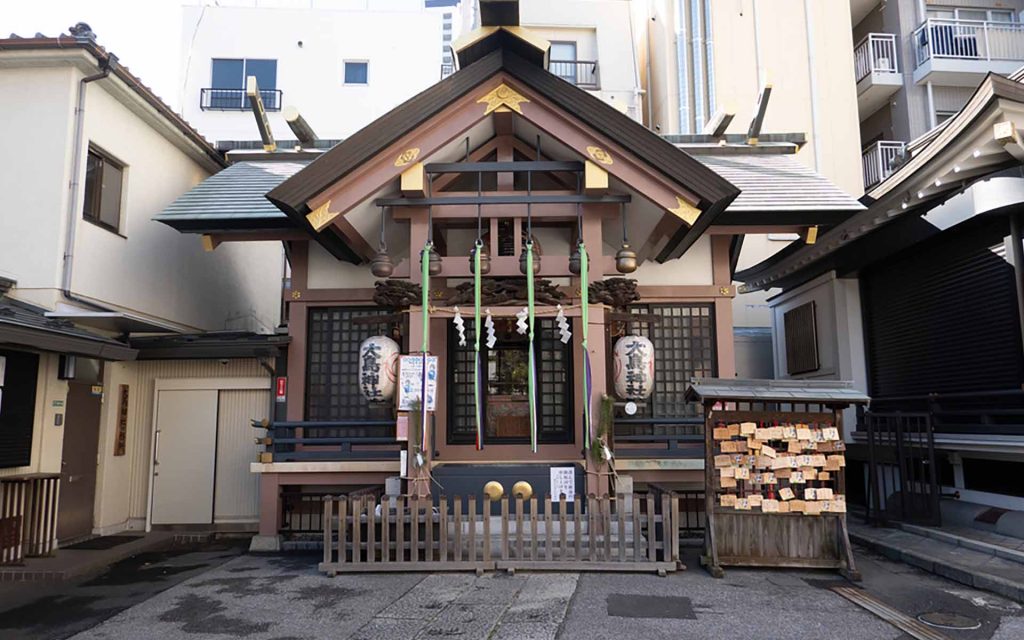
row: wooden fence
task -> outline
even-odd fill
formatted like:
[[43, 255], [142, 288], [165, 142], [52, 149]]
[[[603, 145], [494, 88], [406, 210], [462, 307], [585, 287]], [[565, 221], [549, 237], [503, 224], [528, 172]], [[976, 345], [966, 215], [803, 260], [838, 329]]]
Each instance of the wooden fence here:
[[56, 514], [59, 476], [44, 476], [26, 479], [8, 479], [0, 481], [0, 564], [20, 564], [25, 556], [45, 556], [53, 553], [56, 536]]
[[652, 571], [660, 574], [686, 567], [679, 562], [679, 497], [665, 494], [657, 501], [653, 495], [592, 496], [566, 501], [564, 496], [554, 502], [549, 495], [542, 500], [503, 497], [499, 500], [441, 496], [436, 502], [430, 497], [385, 497], [381, 503], [371, 496], [323, 497], [323, 559], [319, 569], [332, 576], [340, 572], [483, 570]]

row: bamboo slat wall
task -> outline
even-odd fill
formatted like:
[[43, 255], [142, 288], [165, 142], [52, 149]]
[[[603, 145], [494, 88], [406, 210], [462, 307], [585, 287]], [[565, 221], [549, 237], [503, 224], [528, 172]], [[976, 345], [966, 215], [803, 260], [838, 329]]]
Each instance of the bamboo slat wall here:
[[59, 478], [55, 476], [0, 481], [0, 564], [18, 564], [26, 556], [44, 556], [53, 553], [56, 539], [56, 516]]
[[578, 495], [573, 501], [531, 498], [484, 499], [440, 496], [436, 505], [431, 497], [385, 497], [380, 503], [372, 496], [324, 497], [323, 560], [319, 569], [330, 575], [343, 572], [546, 569], [550, 570], [653, 571], [661, 574], [684, 567], [679, 561], [678, 496], [664, 494], [659, 498], [638, 494], [630, 496], [589, 496], [585, 501]]

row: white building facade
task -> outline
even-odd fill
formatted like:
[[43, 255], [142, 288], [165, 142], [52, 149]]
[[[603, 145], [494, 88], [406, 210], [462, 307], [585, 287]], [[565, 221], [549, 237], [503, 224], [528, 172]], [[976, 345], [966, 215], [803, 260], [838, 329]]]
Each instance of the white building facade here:
[[458, 22], [453, 20], [451, 3], [416, 0], [394, 0], [382, 3], [354, 2], [311, 3], [298, 8], [271, 2], [247, 6], [185, 6], [182, 15], [182, 93], [179, 97], [183, 116], [205, 136], [215, 141], [258, 139], [258, 134], [245, 92], [245, 77], [256, 76], [275, 139], [295, 140], [280, 111], [286, 106], [295, 106], [321, 139], [339, 141], [438, 80], [445, 71], [444, 43], [457, 35]]

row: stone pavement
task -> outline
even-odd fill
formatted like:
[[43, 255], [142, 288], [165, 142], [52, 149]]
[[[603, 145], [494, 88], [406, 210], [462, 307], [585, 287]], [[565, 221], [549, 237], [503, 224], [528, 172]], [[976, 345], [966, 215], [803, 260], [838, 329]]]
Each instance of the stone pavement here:
[[[894, 640], [905, 637], [888, 623], [831, 592], [830, 587], [850, 584], [831, 571], [755, 570], [727, 569], [725, 579], [714, 579], [698, 567], [663, 578], [645, 574], [553, 573], [485, 574], [343, 574], [331, 579], [317, 572], [313, 556], [226, 556], [222, 549], [127, 565], [78, 587], [50, 594], [32, 605], [5, 609], [0, 589], [0, 639], [64, 640], [164, 639], [211, 640], [415, 639], [510, 640], [558, 639], [673, 640], [740, 637], [776, 640], [839, 638], [846, 640]], [[977, 623], [961, 631], [942, 630], [952, 640], [1021, 640], [1024, 636], [1024, 611], [1017, 603], [943, 579], [863, 549], [857, 549], [858, 566], [865, 578], [860, 588], [908, 616], [941, 611]], [[697, 566], [695, 557], [686, 557], [692, 568]]]
[[719, 638], [733, 635], [793, 640], [822, 638], [830, 630], [841, 629], [848, 640], [896, 639], [900, 632], [822, 587], [828, 584], [846, 584], [836, 574], [821, 572], [728, 571], [725, 580], [715, 580], [699, 569], [660, 577], [647, 575], [545, 573], [491, 574], [343, 574], [331, 579], [316, 572], [315, 561], [307, 557], [270, 557], [246, 556], [191, 579], [76, 636], [74, 640], [90, 640], [186, 638], [200, 640], [242, 637], [254, 640], [300, 640], [320, 638], [362, 640], [454, 637], [469, 640], [535, 640], [559, 638], [673, 640], [685, 638]]

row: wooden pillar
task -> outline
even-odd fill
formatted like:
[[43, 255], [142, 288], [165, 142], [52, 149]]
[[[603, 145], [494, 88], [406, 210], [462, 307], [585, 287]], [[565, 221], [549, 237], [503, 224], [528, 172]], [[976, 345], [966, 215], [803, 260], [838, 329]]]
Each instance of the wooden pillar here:
[[733, 320], [733, 298], [735, 293], [730, 272], [729, 250], [732, 236], [724, 235], [716, 235], [711, 237], [712, 246], [713, 282], [720, 294], [714, 301], [716, 346], [718, 368], [717, 377], [727, 379], [736, 377]]
[[[418, 468], [416, 464], [416, 455], [419, 450], [420, 440], [411, 436], [407, 444], [407, 491], [408, 495], [427, 495], [430, 491], [429, 470], [430, 460], [432, 453], [429, 449], [429, 444], [431, 440], [430, 426], [431, 414], [427, 413], [427, 423], [421, 426], [426, 434], [428, 449], [422, 452], [425, 464]], [[422, 307], [410, 307], [409, 318], [409, 352], [414, 355], [420, 353], [423, 337], [422, 323], [423, 317]], [[415, 418], [406, 412], [410, 422]], [[441, 375], [445, 375], [442, 370]]]
[[259, 536], [277, 536], [281, 528], [282, 510], [282, 502], [280, 494], [281, 490], [278, 473], [260, 473], [260, 480]]
[[[606, 352], [605, 330], [606, 332], [605, 311], [604, 307], [591, 307], [589, 314], [589, 330], [588, 343], [591, 365], [591, 389], [590, 416], [595, 433], [599, 425], [602, 395], [608, 391], [607, 368], [606, 363], [609, 356]], [[608, 465], [595, 465], [588, 452], [585, 452], [587, 477], [586, 486], [588, 494], [603, 495], [609, 492]], [[578, 366], [582, 369], [585, 365], [581, 361]]]
[[288, 330], [291, 340], [288, 346], [287, 375], [288, 377], [286, 418], [291, 421], [300, 421], [305, 419], [305, 410], [308, 316], [308, 304], [300, 302], [292, 302], [289, 306], [289, 319]]

